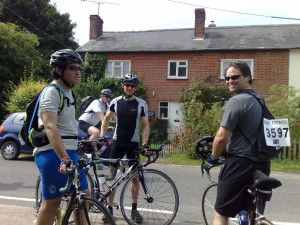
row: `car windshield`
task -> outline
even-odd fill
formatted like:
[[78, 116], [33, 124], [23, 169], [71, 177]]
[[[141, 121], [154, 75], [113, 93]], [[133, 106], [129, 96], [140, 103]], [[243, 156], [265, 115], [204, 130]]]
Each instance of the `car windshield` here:
[[25, 113], [18, 113], [15, 118], [14, 118], [12, 122], [14, 122], [12, 123], [18, 125], [22, 126], [24, 122], [24, 117]]

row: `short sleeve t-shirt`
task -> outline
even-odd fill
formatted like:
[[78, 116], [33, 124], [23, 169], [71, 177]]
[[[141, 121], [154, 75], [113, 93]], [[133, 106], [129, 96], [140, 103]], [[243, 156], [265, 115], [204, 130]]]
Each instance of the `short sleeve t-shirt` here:
[[78, 119], [86, 122], [94, 126], [95, 126], [100, 122], [100, 118], [94, 113], [97, 112], [102, 112], [105, 114], [108, 108], [109, 104], [107, 104], [103, 103], [101, 99], [96, 99], [86, 108], [85, 113], [82, 114]]
[[135, 142], [139, 142], [139, 131], [140, 119], [145, 116], [148, 116], [148, 107], [146, 102], [138, 97], [134, 96], [129, 100], [125, 100], [124, 96], [119, 96], [111, 101], [109, 108], [109, 110], [115, 113], [116, 117], [116, 125], [113, 138], [114, 140], [127, 141]]
[[[226, 148], [226, 152], [239, 156], [252, 159], [252, 160], [257, 161], [256, 152], [253, 148], [255, 145], [257, 137], [257, 130], [259, 126], [261, 120], [260, 116], [262, 112], [262, 108], [255, 98], [247, 93], [248, 92], [255, 94], [258, 98], [263, 99], [260, 95], [253, 90], [250, 89], [242, 92], [230, 98], [226, 105], [223, 117], [221, 121], [220, 126], [231, 130], [231, 135], [227, 143]], [[241, 133], [240, 129], [252, 143], [252, 146], [249, 142]]]
[[[57, 123], [57, 127], [59, 131], [61, 136], [78, 136], [78, 122], [75, 117], [75, 101], [73, 97], [71, 89], [66, 91], [61, 85], [55, 81], [51, 82], [56, 84], [64, 94], [65, 96], [63, 100], [64, 102], [64, 106], [61, 112], [58, 113], [60, 105], [61, 101], [60, 94], [55, 87], [49, 87], [42, 93], [39, 106], [38, 112], [39, 122], [40, 127], [43, 123], [41, 117], [42, 112], [54, 112], [58, 114]], [[66, 148], [70, 150], [76, 150], [78, 146], [77, 139], [63, 139], [63, 142]], [[34, 155], [41, 151], [52, 149], [52, 147], [49, 143], [48, 145], [34, 149]]]

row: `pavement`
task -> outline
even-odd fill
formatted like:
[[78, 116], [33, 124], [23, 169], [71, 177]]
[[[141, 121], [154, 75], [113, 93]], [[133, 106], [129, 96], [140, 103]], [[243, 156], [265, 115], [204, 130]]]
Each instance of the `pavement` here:
[[36, 215], [34, 210], [33, 207], [28, 207], [12, 205], [0, 205], [0, 225], [31, 225], [35, 224]]
[[[36, 214], [33, 208], [34, 207], [30, 207], [11, 205], [4, 205], [0, 204], [0, 225], [35, 225], [36, 223]], [[120, 215], [116, 215], [115, 220], [117, 225], [125, 225], [127, 224], [124, 219]]]

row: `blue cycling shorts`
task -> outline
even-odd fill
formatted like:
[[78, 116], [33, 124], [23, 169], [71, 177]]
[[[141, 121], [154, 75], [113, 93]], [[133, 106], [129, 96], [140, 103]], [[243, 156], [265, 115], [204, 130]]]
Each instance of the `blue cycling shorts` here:
[[[43, 199], [48, 200], [54, 199], [62, 197], [63, 193], [59, 193], [59, 189], [66, 186], [68, 175], [59, 173], [59, 167], [61, 162], [56, 154], [53, 149], [41, 152], [35, 156], [35, 162], [40, 172], [41, 180], [42, 193]], [[88, 185], [84, 170], [79, 170], [80, 177], [81, 181], [81, 190], [85, 190], [88, 189]], [[69, 157], [76, 163], [78, 162], [78, 158], [75, 150], [67, 150]]]

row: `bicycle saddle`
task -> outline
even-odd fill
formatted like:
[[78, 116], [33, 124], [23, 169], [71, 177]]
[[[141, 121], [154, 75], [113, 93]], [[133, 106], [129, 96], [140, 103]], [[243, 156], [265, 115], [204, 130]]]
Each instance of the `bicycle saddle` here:
[[254, 174], [254, 182], [252, 186], [252, 187], [256, 189], [256, 188], [263, 189], [267, 189], [271, 188], [274, 189], [282, 185], [280, 181], [274, 178], [269, 177], [265, 174], [262, 172], [258, 170], [256, 170]]

